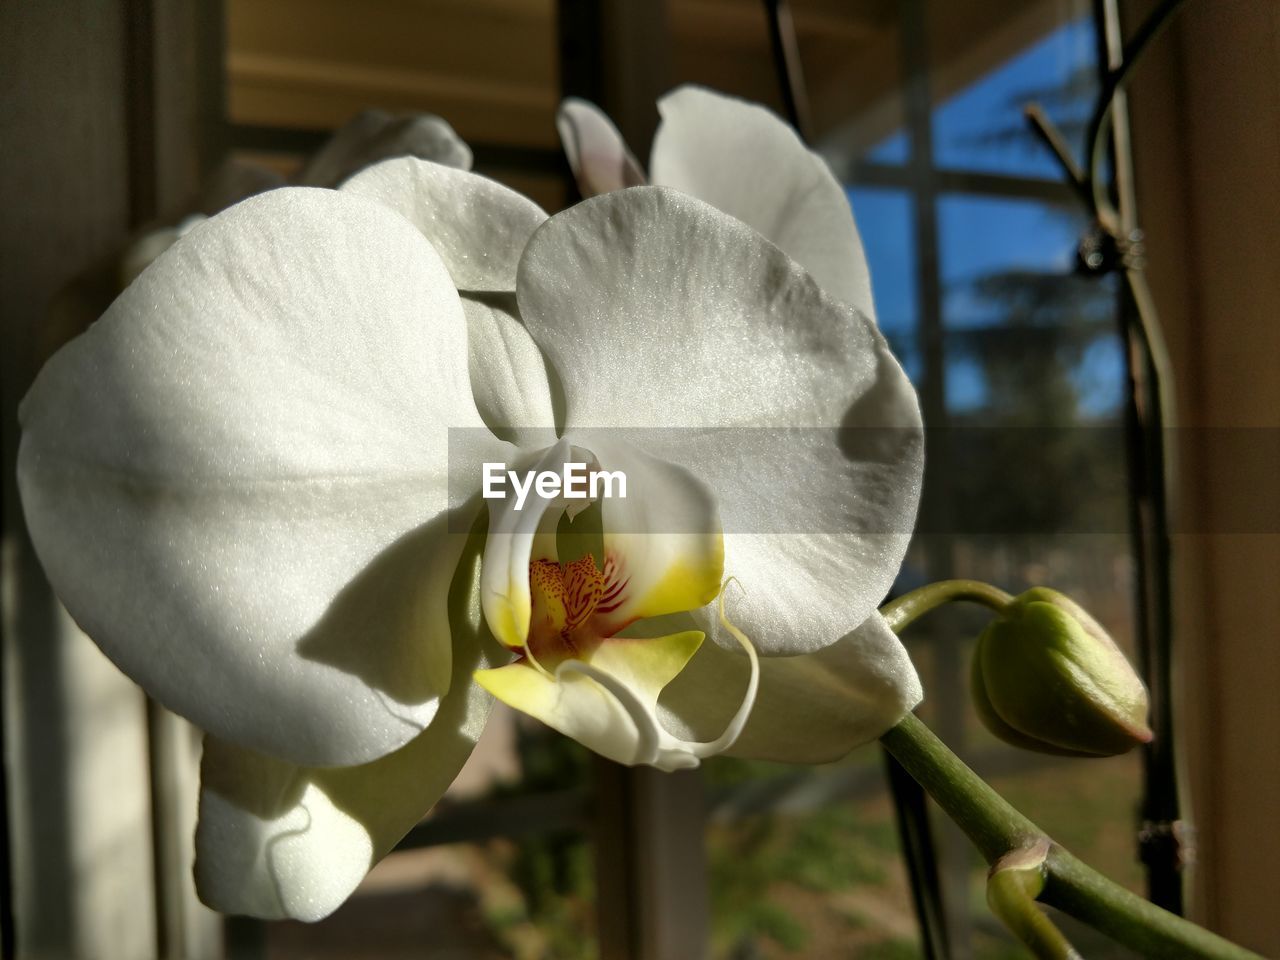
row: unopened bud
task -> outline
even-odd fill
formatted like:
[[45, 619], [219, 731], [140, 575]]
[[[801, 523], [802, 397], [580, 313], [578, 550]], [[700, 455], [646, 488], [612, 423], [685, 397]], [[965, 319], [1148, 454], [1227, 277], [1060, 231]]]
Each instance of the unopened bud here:
[[1109, 756], [1123, 753], [1153, 737], [1147, 725], [1148, 698], [1146, 689], [1117, 645], [1091, 616], [1067, 597], [1048, 588], [1034, 588], [1017, 597], [980, 636], [973, 661], [972, 684], [976, 709], [991, 733], [1016, 746], [1047, 753], [1092, 756]]

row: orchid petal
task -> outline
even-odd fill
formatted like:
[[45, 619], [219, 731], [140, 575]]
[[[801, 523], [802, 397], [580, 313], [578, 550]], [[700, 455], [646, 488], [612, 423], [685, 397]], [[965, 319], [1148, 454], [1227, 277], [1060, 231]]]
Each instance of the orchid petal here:
[[475, 402], [480, 415], [493, 433], [522, 447], [541, 447], [555, 441], [555, 414], [547, 363], [519, 319], [514, 297], [509, 294], [463, 295], [461, 301], [467, 321], [470, 379]]
[[431, 114], [413, 114], [396, 116], [385, 111], [373, 109], [362, 111], [336, 131], [310, 159], [296, 177], [295, 184], [302, 186], [337, 187], [354, 174], [374, 164], [393, 158], [411, 156], [463, 170], [471, 170], [472, 152], [445, 120]]
[[[456, 649], [451, 687], [430, 727], [400, 750], [363, 766], [319, 769], [298, 766], [247, 751], [208, 736], [205, 741], [195, 875], [201, 899], [223, 913], [315, 921], [331, 913], [349, 896], [366, 874], [444, 793], [474, 748], [494, 700], [469, 680], [474, 669], [487, 666], [502, 653], [476, 631], [480, 618], [476, 594], [475, 545], [462, 567], [451, 598]], [[464, 616], [457, 613], [460, 601], [469, 608]]]
[[142, 274], [93, 327], [49, 361], [23, 403], [19, 479], [28, 527], [52, 584], [72, 615], [118, 665], [159, 701], [219, 738], [302, 764], [363, 763], [403, 746], [429, 723], [449, 682], [448, 625], [441, 600], [461, 539], [448, 534], [447, 426], [483, 427], [470, 396], [463, 311], [444, 265], [416, 229], [378, 204], [330, 191], [284, 188], [253, 198], [196, 227]]
[[[661, 735], [656, 716], [657, 700], [661, 689], [683, 669], [705, 637], [700, 631], [689, 631], [669, 636], [644, 640], [606, 640], [585, 661], [596, 669], [594, 677], [581, 670], [583, 661], [565, 661], [554, 675], [526, 660], [475, 673], [476, 682], [500, 700], [572, 738], [605, 757], [624, 764], [651, 763], [657, 757]], [[562, 670], [568, 664], [579, 665]]]
[[568, 98], [561, 102], [556, 121], [565, 154], [577, 180], [580, 192], [584, 198], [627, 187], [646, 184], [646, 178], [643, 169], [628, 148], [622, 136], [608, 116], [592, 103], [578, 98]]
[[532, 237], [521, 262], [517, 294], [524, 323], [564, 381], [566, 436], [582, 428], [626, 428], [623, 435], [646, 452], [685, 467], [716, 492], [725, 538], [725, 571], [745, 588], [734, 618], [766, 656], [791, 655], [818, 650], [851, 632], [870, 616], [887, 591], [904, 556], [920, 492], [922, 468], [921, 420], [914, 392], [872, 321], [846, 304], [827, 296], [800, 266], [750, 228], [692, 197], [660, 188], [638, 188], [594, 198], [554, 217]]
[[[857, 629], [825, 649], [802, 656], [764, 658], [760, 665], [759, 691], [751, 718], [728, 754], [753, 759], [810, 764], [830, 762], [879, 737], [919, 703], [922, 693], [918, 678], [903, 646], [878, 613]], [[721, 729], [737, 707], [736, 691], [746, 682], [751, 669], [747, 658], [714, 644], [704, 644], [682, 673], [662, 692], [660, 711], [665, 727], [687, 738], [706, 737]]]
[[528, 237], [547, 217], [533, 201], [485, 177], [432, 162], [409, 157], [389, 160], [368, 168], [346, 181], [340, 192], [368, 198], [391, 208], [414, 224], [440, 253], [458, 290], [474, 292], [513, 292], [517, 263]]
[[755, 228], [808, 270], [827, 293], [851, 304], [870, 318], [874, 317], [869, 269], [847, 197], [823, 159], [806, 147], [793, 129], [764, 107], [697, 87], [683, 86], [658, 101], [662, 120], [655, 137], [651, 162], [652, 182], [692, 194]]

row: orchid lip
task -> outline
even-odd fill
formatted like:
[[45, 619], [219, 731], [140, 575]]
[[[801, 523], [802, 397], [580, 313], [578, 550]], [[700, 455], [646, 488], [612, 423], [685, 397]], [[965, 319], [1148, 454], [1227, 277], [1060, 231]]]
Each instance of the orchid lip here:
[[567, 658], [556, 668], [555, 680], [562, 683], [570, 674], [580, 674], [591, 679], [605, 689], [625, 711], [635, 726], [637, 740], [632, 763], [650, 765], [666, 770], [694, 768], [703, 759], [720, 754], [732, 747], [749, 720], [758, 693], [760, 672], [758, 654], [748, 637], [729, 620], [725, 612], [723, 587], [718, 602], [718, 619], [720, 624], [739, 644], [749, 659], [751, 672], [741, 702], [719, 737], [709, 741], [693, 741], [676, 738], [663, 728], [654, 711], [647, 706], [631, 688], [617, 678], [585, 661]]

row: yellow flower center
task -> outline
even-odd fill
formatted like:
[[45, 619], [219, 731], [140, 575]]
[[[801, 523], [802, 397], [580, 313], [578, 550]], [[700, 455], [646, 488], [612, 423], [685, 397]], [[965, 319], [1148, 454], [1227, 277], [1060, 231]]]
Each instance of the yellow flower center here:
[[548, 656], [582, 653], [582, 645], [598, 638], [589, 629], [583, 629], [605, 594], [605, 575], [597, 568], [593, 554], [589, 553], [565, 565], [549, 560], [534, 560], [530, 565], [531, 614], [527, 645], [539, 661]]

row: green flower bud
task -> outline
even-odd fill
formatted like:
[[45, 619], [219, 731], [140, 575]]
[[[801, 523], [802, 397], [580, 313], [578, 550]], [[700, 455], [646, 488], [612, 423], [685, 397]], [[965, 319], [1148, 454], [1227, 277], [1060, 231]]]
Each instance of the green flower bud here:
[[1153, 737], [1147, 724], [1148, 698], [1146, 689], [1114, 641], [1088, 613], [1064, 595], [1046, 588], [1034, 588], [1020, 595], [981, 633], [973, 661], [972, 691], [979, 716], [994, 735], [1016, 746], [1045, 753], [1084, 756], [1109, 756], [1123, 753]]

